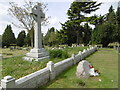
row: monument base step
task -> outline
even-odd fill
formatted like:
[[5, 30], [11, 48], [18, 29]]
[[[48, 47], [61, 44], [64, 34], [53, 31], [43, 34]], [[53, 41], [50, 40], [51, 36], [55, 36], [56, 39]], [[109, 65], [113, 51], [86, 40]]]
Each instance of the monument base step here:
[[48, 59], [50, 57], [48, 56], [44, 57], [38, 58], [27, 57], [23, 57], [24, 60], [31, 61], [41, 61], [45, 59]]
[[24, 60], [31, 61], [43, 61], [41, 60], [45, 59], [49, 58], [49, 53], [45, 51], [45, 49], [44, 48], [40, 49], [34, 49], [36, 48], [32, 49], [31, 50], [29, 53], [27, 53], [25, 57], [23, 57]]

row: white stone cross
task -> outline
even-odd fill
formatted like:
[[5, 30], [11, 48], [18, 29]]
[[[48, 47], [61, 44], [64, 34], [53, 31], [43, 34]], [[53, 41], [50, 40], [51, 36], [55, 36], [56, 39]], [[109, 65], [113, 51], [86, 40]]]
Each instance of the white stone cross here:
[[23, 59], [31, 61], [33, 60], [37, 61], [41, 61], [42, 59], [49, 58], [49, 53], [44, 50], [46, 49], [42, 48], [42, 39], [41, 26], [41, 22], [44, 20], [45, 16], [45, 15], [42, 10], [41, 5], [39, 2], [38, 4], [33, 7], [32, 10], [33, 19], [35, 20], [34, 35], [34, 46], [33, 50], [32, 48], [30, 52], [26, 54], [26, 57], [23, 57]]
[[42, 10], [41, 5], [39, 2], [38, 4], [33, 7], [32, 10], [33, 17], [36, 22], [40, 22], [41, 23], [45, 17], [45, 15]]
[[35, 40], [34, 44], [34, 48], [38, 49], [39, 47], [39, 49], [42, 48], [42, 40], [41, 27], [41, 23], [45, 17], [45, 15], [42, 10], [41, 5], [39, 2], [38, 4], [33, 7], [32, 10], [33, 17], [36, 22], [35, 29], [35, 34], [34, 39], [35, 37], [34, 41]]

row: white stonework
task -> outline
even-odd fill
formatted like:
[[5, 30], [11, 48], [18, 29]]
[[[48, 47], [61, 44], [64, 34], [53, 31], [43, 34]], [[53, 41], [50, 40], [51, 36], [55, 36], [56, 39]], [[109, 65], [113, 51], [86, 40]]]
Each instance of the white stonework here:
[[2, 88], [15, 88], [15, 78], [14, 78], [10, 76], [8, 76], [4, 77], [1, 81], [1, 84]]
[[76, 64], [75, 55], [76, 54], [72, 54], [72, 56], [71, 56], [73, 60], [73, 63]]
[[50, 73], [50, 80], [51, 80], [55, 79], [55, 75], [54, 64], [52, 61], [49, 61], [47, 64], [48, 69], [49, 67]]
[[35, 60], [36, 61], [40, 61], [46, 58], [49, 58], [49, 53], [44, 50], [46, 49], [42, 48], [42, 40], [41, 27], [41, 23], [45, 17], [45, 15], [42, 10], [41, 5], [39, 2], [38, 4], [33, 7], [32, 10], [33, 17], [36, 22], [35, 23], [35, 27], [34, 31], [35, 29], [34, 34], [34, 46], [33, 50], [32, 48], [30, 52], [25, 55], [27, 56], [22, 58], [29, 61], [31, 61]]

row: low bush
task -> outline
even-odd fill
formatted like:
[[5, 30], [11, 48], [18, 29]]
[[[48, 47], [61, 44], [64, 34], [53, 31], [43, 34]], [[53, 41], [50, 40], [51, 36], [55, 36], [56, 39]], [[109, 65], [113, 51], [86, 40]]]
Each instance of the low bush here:
[[50, 53], [50, 57], [51, 59], [54, 58], [64, 58], [64, 59], [69, 57], [67, 52], [63, 50], [50, 50], [49, 53]]

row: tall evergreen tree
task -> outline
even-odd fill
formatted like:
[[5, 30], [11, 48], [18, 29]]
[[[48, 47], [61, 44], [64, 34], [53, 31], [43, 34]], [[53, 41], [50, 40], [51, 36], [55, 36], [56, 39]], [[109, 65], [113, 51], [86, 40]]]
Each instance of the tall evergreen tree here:
[[88, 23], [85, 23], [84, 28], [84, 33], [83, 42], [86, 46], [88, 44], [91, 38], [91, 34], [92, 30], [89, 26]]
[[67, 36], [62, 28], [60, 31], [57, 31], [57, 37], [60, 45], [63, 44], [67, 44], [66, 41]]
[[[73, 40], [74, 40], [75, 43], [77, 41], [77, 44], [81, 43], [80, 42], [80, 40], [82, 44], [83, 42], [82, 43], [83, 39], [82, 40], [83, 36], [83, 33], [82, 35], [83, 31], [83, 27], [81, 26], [80, 26], [82, 22], [85, 22], [86, 21], [86, 17], [85, 14], [90, 14], [92, 12], [97, 10], [98, 9], [100, 8], [98, 6], [102, 5], [100, 4], [102, 3], [97, 4], [97, 2], [90, 1], [92, 2], [73, 2], [70, 7], [67, 13], [69, 21], [68, 19], [67, 23], [66, 21], [65, 24], [62, 24], [62, 28], [65, 32], [69, 31], [73, 33], [72, 35], [69, 34], [67, 35], [70, 35], [71, 37], [72, 38], [77, 38], [75, 39], [77, 40], [72, 39]], [[65, 39], [67, 39], [69, 40], [67, 40], [66, 41], [70, 40], [69, 39], [69, 37], [70, 36], [67, 36], [68, 38]], [[75, 31], [75, 36], [73, 35], [74, 33]], [[71, 30], [73, 31], [70, 31]]]
[[18, 36], [17, 41], [17, 45], [21, 47], [24, 45], [25, 45], [24, 38], [25, 40], [26, 35], [25, 31], [21, 31]]
[[100, 25], [105, 22], [106, 17], [104, 16], [106, 15], [100, 16], [102, 15], [99, 16], [95, 14], [96, 15], [86, 18], [86, 22], [87, 20], [90, 24], [95, 25], [95, 27], [98, 25]]
[[120, 5], [117, 9], [116, 14], [116, 29], [114, 33], [114, 38], [115, 36], [114, 41], [115, 41], [120, 43]]
[[106, 17], [105, 21], [103, 23], [99, 24], [98, 23], [95, 29], [92, 34], [92, 42], [96, 44], [102, 44], [103, 47], [107, 47], [109, 43], [110, 43], [114, 42], [118, 40], [119, 36], [118, 33], [119, 35], [119, 31], [117, 30], [119, 30], [117, 25], [117, 21], [115, 20], [117, 20], [116, 15], [112, 6], [109, 8], [109, 13], [108, 13], [105, 15]]
[[112, 5], [109, 9], [109, 13], [107, 15], [107, 22], [111, 24], [116, 24], [116, 16]]
[[25, 36], [24, 42], [26, 46], [31, 46], [31, 42], [30, 33], [27, 33], [26, 38]]
[[120, 5], [117, 9], [116, 14], [117, 24], [120, 25]]
[[58, 44], [59, 44], [57, 37], [57, 33], [58, 34], [54, 27], [50, 28], [44, 38], [44, 44], [47, 45], [52, 46]]
[[[75, 37], [77, 37], [76, 34], [76, 32], [78, 35], [79, 33], [77, 33], [78, 31], [77, 29], [77, 32], [76, 31], [77, 28], [79, 28], [74, 26], [76, 25], [75, 22], [73, 22], [69, 20], [63, 24], [60, 25], [62, 25], [62, 29], [61, 33], [65, 35], [62, 35], [65, 37], [61, 37], [64, 39], [64, 43], [69, 45], [70, 46], [73, 44], [71, 43], [76, 43], [78, 39]], [[80, 27], [80, 26], [79, 25], [79, 27]]]
[[2, 36], [2, 46], [7, 46], [8, 47], [12, 44], [16, 44], [16, 41], [14, 33], [13, 33], [11, 25], [7, 25], [7, 26]]
[[102, 24], [97, 26], [93, 32], [92, 35], [92, 40], [93, 44], [102, 44], [103, 47], [107, 47], [109, 43], [113, 42], [112, 39], [113, 35], [112, 37], [113, 31], [115, 28], [114, 26], [110, 26], [112, 25], [108, 23], [104, 23]]
[[[67, 14], [68, 14], [68, 18], [71, 20], [78, 20], [79, 24], [82, 20], [80, 20], [85, 18], [85, 15], [83, 14], [90, 14], [90, 13], [95, 11], [100, 8], [98, 6], [102, 5], [100, 4], [102, 3], [96, 4], [98, 3], [94, 1], [88, 2], [76, 2], [74, 1], [71, 5], [71, 6], [68, 11]], [[83, 21], [84, 21], [84, 20], [83, 19]]]

